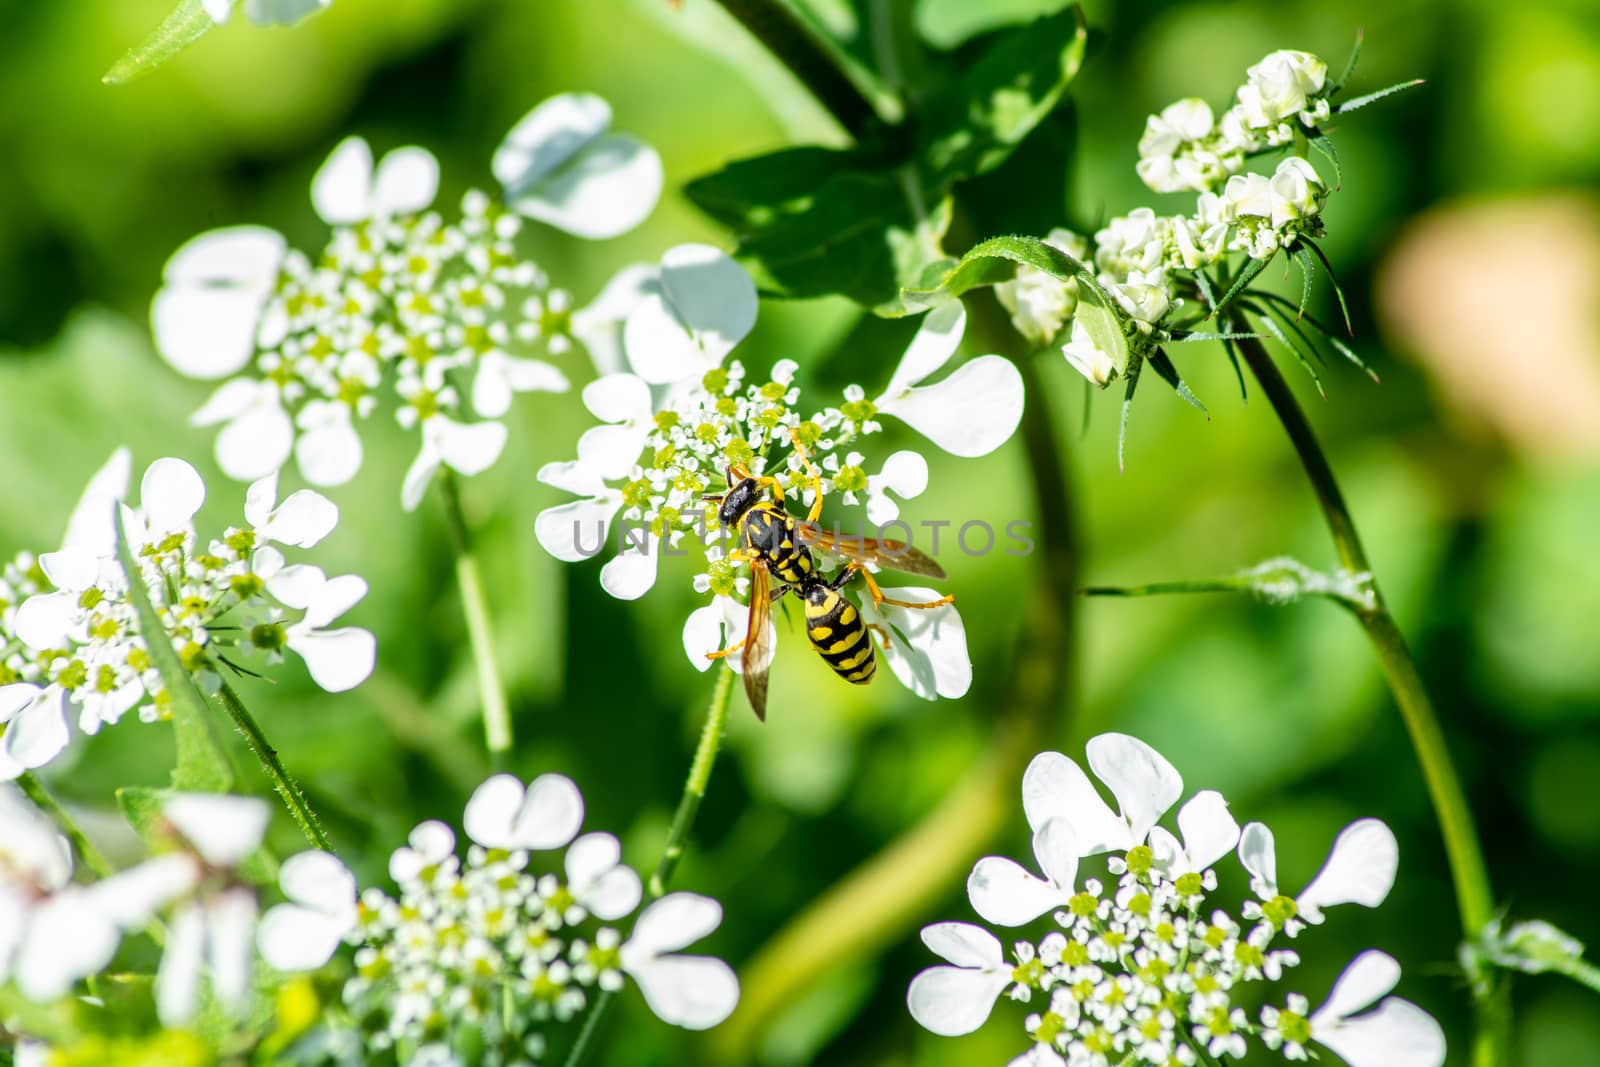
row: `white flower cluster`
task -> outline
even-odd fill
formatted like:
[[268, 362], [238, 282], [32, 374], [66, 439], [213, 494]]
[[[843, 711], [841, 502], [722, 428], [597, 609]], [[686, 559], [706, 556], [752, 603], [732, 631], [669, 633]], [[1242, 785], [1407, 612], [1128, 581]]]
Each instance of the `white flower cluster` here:
[[[903, 422], [945, 451], [964, 458], [988, 454], [1009, 439], [1020, 421], [1024, 389], [1014, 365], [999, 356], [979, 356], [934, 383], [925, 384], [954, 359], [965, 329], [965, 312], [958, 301], [930, 311], [883, 392], [871, 397], [861, 385], [846, 386], [837, 405], [803, 409], [793, 360], [779, 360], [766, 380], [750, 381], [744, 364], [726, 357], [754, 326], [757, 303], [754, 284], [738, 264], [714, 248], [690, 244], [669, 250], [656, 274], [620, 313], [628, 371], [605, 375], [584, 389], [583, 402], [604, 424], [588, 430], [578, 443], [576, 460], [545, 465], [538, 479], [582, 498], [541, 512], [536, 523], [537, 539], [555, 557], [572, 563], [597, 555], [614, 533], [619, 549], [600, 571], [603, 588], [620, 599], [638, 599], [655, 584], [661, 556], [703, 547], [704, 567], [694, 576], [695, 589], [714, 600], [691, 616], [684, 632], [686, 652], [700, 670], [710, 665], [705, 654], [735, 644], [743, 635], [748, 579], [745, 566], [727, 559], [716, 504], [702, 498], [727, 489], [730, 466], [778, 479], [785, 492], [810, 505], [817, 495], [806, 459], [816, 467], [824, 495], [842, 507], [864, 505], [866, 521], [878, 526], [896, 522], [899, 502], [927, 489], [928, 462], [917, 450], [897, 450], [873, 465], [855, 446], [884, 429], [884, 415]], [[913, 614], [887, 605], [864, 612], [906, 639], [889, 643], [888, 660], [899, 678], [924, 697], [959, 696], [971, 680], [964, 635], [953, 605]], [[831, 510], [820, 523], [848, 535], [867, 533], [864, 521], [850, 527]], [[902, 596], [937, 600], [932, 590], [901, 589]]]
[[173, 254], [150, 312], [156, 343], [164, 358], [183, 374], [202, 379], [229, 378], [191, 418], [197, 426], [220, 425], [216, 458], [229, 477], [250, 481], [278, 471], [293, 454], [304, 477], [315, 486], [340, 486], [356, 474], [363, 459], [356, 423], [373, 415], [387, 389], [400, 426], [420, 432], [421, 446], [402, 487], [403, 506], [413, 509], [442, 465], [469, 476], [493, 465], [505, 443], [504, 417], [516, 392], [567, 390], [567, 376], [540, 356], [565, 354], [598, 311], [580, 309], [515, 247], [524, 214], [586, 237], [614, 236], [643, 220], [660, 193], [660, 163], [653, 150], [624, 135], [607, 133], [611, 110], [596, 97], [570, 94], [545, 101], [512, 130], [494, 158], [494, 173], [504, 186], [505, 206], [476, 189], [464, 195], [456, 223], [429, 209], [437, 192], [440, 168], [432, 155], [418, 147], [397, 148], [376, 164], [365, 140], [350, 137], [338, 146], [312, 179], [311, 202], [333, 233], [316, 260], [289, 249], [285, 238], [270, 228], [239, 226], [201, 234]]
[[169, 847], [136, 866], [87, 885], [73, 884], [71, 850], [54, 825], [10, 784], [0, 783], [0, 984], [11, 979], [25, 998], [45, 1004], [69, 995], [76, 983], [108, 968], [126, 934], [147, 930], [160, 915], [166, 918], [165, 948], [154, 986], [156, 1008], [163, 1026], [180, 1027], [195, 1018], [203, 999], [202, 979], [209, 974], [211, 999], [237, 1017], [248, 1007], [252, 989], [253, 942], [258, 912], [257, 891], [237, 872], [240, 864], [259, 849], [270, 817], [266, 803], [256, 798], [190, 793], [171, 794], [161, 803], [158, 833]]
[[246, 496], [244, 526], [228, 527], [219, 538], [200, 540], [192, 523], [207, 490], [197, 471], [182, 460], [167, 458], [153, 462], [142, 477], [139, 508], [124, 505], [130, 474], [130, 455], [120, 449], [91, 481], [73, 516], [61, 549], [38, 556], [20, 555], [0, 575], [0, 652], [0, 779], [10, 779], [55, 759], [70, 742], [72, 724], [88, 735], [136, 710], [145, 722], [168, 717], [170, 699], [150, 656], [116, 551], [118, 508], [146, 591], [180, 660], [203, 688], [215, 691], [223, 670], [253, 657], [275, 665], [287, 649], [302, 657], [316, 683], [330, 692], [347, 690], [363, 682], [375, 666], [376, 645], [370, 631], [331, 625], [366, 594], [366, 583], [354, 574], [330, 578], [316, 566], [288, 563], [278, 545], [309, 549], [333, 531], [339, 512], [329, 500], [306, 489], [277, 502], [275, 474], [253, 483]]
[[[999, 856], [979, 860], [967, 883], [972, 907], [989, 922], [1015, 928], [1050, 913], [1057, 928], [1038, 941], [1020, 941], [1008, 962], [999, 940], [982, 926], [946, 922], [925, 928], [922, 939], [949, 964], [926, 969], [909, 986], [908, 1008], [919, 1023], [942, 1036], [968, 1033], [983, 1025], [1000, 995], [1039, 1005], [1023, 1022], [1032, 1046], [1011, 1067], [1107, 1067], [1112, 1064], [1194, 1065], [1201, 1049], [1211, 1058], [1243, 1058], [1249, 1036], [1290, 1059], [1307, 1059], [1312, 1044], [1324, 1046], [1355, 1067], [1438, 1067], [1446, 1056], [1442, 1031], [1433, 1019], [1409, 1002], [1385, 995], [1399, 982], [1399, 966], [1382, 952], [1364, 952], [1351, 963], [1322, 1006], [1313, 1013], [1306, 998], [1294, 992], [1261, 1009], [1255, 1022], [1236, 1002], [1245, 983], [1280, 980], [1301, 958], [1285, 944], [1336, 904], [1379, 905], [1392, 887], [1399, 859], [1395, 837], [1378, 819], [1361, 819], [1342, 831], [1320, 873], [1295, 897], [1278, 887], [1273, 835], [1259, 822], [1239, 828], [1216, 791], [1197, 792], [1177, 813], [1177, 836], [1158, 823], [1183, 795], [1179, 773], [1152, 748], [1127, 735], [1103, 734], [1088, 742], [1088, 764], [1119, 804], [1113, 811], [1078, 764], [1058, 752], [1041, 753], [1023, 778], [1023, 801], [1041, 874]], [[1219, 883], [1214, 867], [1236, 850], [1254, 895], [1234, 916], [1208, 899]], [[1078, 876], [1082, 859], [1106, 853], [1109, 882]]]
[[[1094, 269], [1098, 284], [1128, 318], [1134, 347], [1151, 347], [1167, 339], [1173, 329], [1197, 317], [1191, 310], [1204, 292], [1194, 275], [1224, 266], [1230, 253], [1261, 262], [1323, 232], [1321, 214], [1330, 190], [1308, 160], [1294, 155], [1280, 161], [1271, 175], [1242, 172], [1248, 155], [1290, 142], [1296, 126], [1310, 130], [1329, 116], [1325, 63], [1308, 53], [1279, 51], [1249, 69], [1247, 84], [1238, 90], [1238, 103], [1218, 123], [1203, 100], [1181, 100], [1149, 119], [1140, 147], [1139, 175], [1156, 192], [1192, 191], [1199, 194], [1192, 215], [1160, 215], [1147, 206], [1112, 219], [1089, 240], [1066, 229], [1053, 230], [1046, 241]], [[995, 287], [1018, 332], [1040, 347], [1059, 343], [1068, 362], [1093, 383], [1104, 387], [1124, 371], [1077, 313], [1078, 282], [1059, 280], [1032, 267], [1020, 266], [1016, 278]]]
[[[583, 800], [574, 782], [548, 773], [525, 785], [511, 775], [497, 775], [480, 785], [466, 807], [463, 824], [471, 844], [462, 863], [452, 829], [440, 821], [423, 822], [393, 854], [389, 867], [398, 895], [371, 888], [358, 896], [355, 879], [337, 859], [324, 852], [305, 852], [283, 863], [279, 882], [289, 902], [268, 910], [258, 938], [264, 959], [282, 971], [310, 970], [327, 963], [342, 941], [355, 945], [355, 975], [344, 985], [344, 1001], [372, 1050], [394, 1048], [405, 1065], [458, 1065], [463, 1042], [484, 1050], [472, 1063], [525, 1066], [543, 1054], [549, 1025], [569, 1022], [600, 991], [619, 992], [631, 978], [657, 1016], [674, 1025], [700, 1030], [721, 1023], [738, 1003], [739, 983], [721, 959], [677, 954], [718, 927], [722, 913], [716, 901], [690, 893], [671, 893], [644, 907], [626, 938], [615, 925], [634, 913], [643, 898], [640, 877], [620, 860], [619, 841], [608, 833], [577, 834], [583, 819]], [[530, 854], [566, 848], [561, 873], [534, 873]]]

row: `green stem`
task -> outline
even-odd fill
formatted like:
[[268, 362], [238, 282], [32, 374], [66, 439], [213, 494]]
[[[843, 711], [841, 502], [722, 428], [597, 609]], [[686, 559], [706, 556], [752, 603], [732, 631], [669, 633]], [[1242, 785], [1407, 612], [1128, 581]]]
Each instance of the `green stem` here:
[[24, 772], [17, 778], [17, 784], [33, 803], [50, 816], [58, 825], [81, 859], [84, 866], [98, 878], [105, 878], [114, 873], [114, 869], [104, 856], [65, 809], [32, 773]]
[[[735, 672], [724, 664], [718, 673], [706, 717], [679, 803], [669, 830], [663, 853], [646, 886], [648, 900], [662, 897], [684, 853], [691, 829], [706, 793], [725, 733]], [[599, 995], [566, 1060], [566, 1067], [579, 1067], [589, 1050], [615, 994], [603, 990]]]
[[[1410, 650], [1389, 612], [1375, 578], [1371, 582], [1372, 603], [1364, 609], [1351, 608], [1372, 643], [1419, 760], [1442, 833], [1466, 943], [1476, 944], [1495, 917], [1494, 899], [1486, 865], [1466, 794], [1450, 757], [1446, 740]], [[1348, 570], [1371, 575], [1371, 565], [1330, 465], [1302, 408], [1259, 339], [1246, 337], [1235, 342], [1293, 444], [1322, 509], [1342, 563]], [[1506, 986], [1483, 968], [1469, 975], [1478, 1022], [1472, 1062], [1480, 1067], [1511, 1063], [1511, 1013]]]
[[276, 751], [267, 740], [253, 717], [231, 687], [224, 681], [218, 692], [219, 701], [258, 760], [293, 818], [307, 839], [316, 848], [332, 853], [333, 849], [319, 819], [299, 787], [285, 769]]
[[513, 729], [508, 699], [495, 653], [493, 625], [484, 584], [461, 503], [458, 483], [453, 472], [446, 468], [441, 471], [439, 481], [447, 526], [456, 555], [456, 573], [469, 638], [476, 666], [487, 748], [497, 770], [505, 764], [513, 744]]
[[777, 59], [782, 62], [853, 138], [859, 139], [879, 118], [872, 102], [846, 69], [845, 60], [819, 30], [782, 0], [718, 0], [722, 7]]

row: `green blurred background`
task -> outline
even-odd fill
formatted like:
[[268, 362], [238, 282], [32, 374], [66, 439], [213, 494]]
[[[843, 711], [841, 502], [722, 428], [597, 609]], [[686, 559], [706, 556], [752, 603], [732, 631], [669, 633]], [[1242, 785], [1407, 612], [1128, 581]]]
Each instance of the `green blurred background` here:
[[[1011, 181], [1061, 205], [1060, 221], [1084, 228], [1150, 200], [1132, 173], [1143, 116], [1182, 95], [1224, 104], [1249, 63], [1280, 46], [1316, 51], [1338, 70], [1358, 27], [1367, 34], [1356, 94], [1419, 75], [1427, 86], [1348, 118], [1336, 134], [1346, 185], [1329, 203], [1327, 248], [1350, 296], [1359, 348], [1383, 385], [1339, 365], [1325, 372], [1325, 402], [1291, 365], [1427, 677], [1471, 793], [1500, 898], [1515, 916], [1549, 918], [1588, 942], [1600, 941], [1592, 887], [1600, 876], [1600, 552], [1600, 5], [1588, 0], [1503, 6], [1475, 0], [1085, 4], [1099, 37], [1049, 143], [1078, 145], [1065, 169], [1032, 152], [987, 190], [1003, 209]], [[677, 192], [684, 182], [743, 155], [839, 136], [805, 94], [706, 0], [673, 11], [664, 0], [345, 0], [294, 30], [258, 30], [240, 17], [149, 78], [113, 90], [98, 75], [163, 16], [164, 0], [5, 1], [0, 7], [0, 551], [53, 546], [85, 478], [118, 443], [132, 445], [138, 466], [167, 453], [196, 461], [210, 482], [209, 522], [236, 521], [244, 490], [214, 472], [210, 432], [184, 423], [209, 387], [180, 379], [151, 352], [145, 314], [166, 256], [194, 232], [243, 221], [278, 227], [302, 248], [321, 247], [305, 189], [318, 162], [345, 133], [430, 147], [444, 164], [443, 203], [489, 181], [488, 156], [510, 123], [547, 94], [594, 90], [664, 156], [669, 189], [649, 223], [618, 241], [589, 245], [534, 226], [528, 248], [582, 303], [616, 268], [688, 239], [728, 244]], [[1083, 603], [1083, 700], [1062, 699], [1049, 742], [1072, 755], [1101, 729], [1133, 731], [1170, 756], [1192, 788], [1221, 788], [1238, 816], [1274, 826], [1286, 886], [1309, 879], [1339, 827], [1359, 815], [1383, 816], [1402, 840], [1401, 880], [1381, 911], [1343, 910], [1304, 938], [1296, 985], [1317, 1002], [1346, 959], [1365, 946], [1386, 947], [1408, 968], [1400, 992], [1429, 1008], [1464, 1049], [1466, 996], [1452, 966], [1458, 927], [1442, 852], [1414, 758], [1360, 631], [1332, 607], [1204, 598]], [[738, 964], [834, 882], [928, 812], [988, 749], [1019, 627], [1013, 608], [1032, 576], [1030, 560], [946, 554], [977, 665], [973, 694], [958, 703], [923, 704], [892, 683], [847, 690], [809, 656], [782, 655], [766, 727], [741, 710], [677, 884], [723, 899], [728, 919], [708, 946]], [[467, 509], [483, 527], [501, 649], [514, 689], [520, 774], [563, 769], [585, 788], [592, 827], [618, 831], [635, 865], [654, 863], [711, 682], [687, 664], [678, 634], [693, 594], [671, 571], [644, 601], [624, 605], [600, 592], [596, 564], [565, 568], [542, 554], [531, 534], [534, 514], [563, 497], [533, 480], [540, 463], [568, 457], [588, 419], [574, 395], [520, 398], [506, 456], [467, 488]], [[484, 766], [445, 529], [432, 505], [403, 515], [397, 489], [415, 440], [375, 418], [359, 479], [334, 493], [345, 518], [316, 561], [372, 583], [353, 619], [380, 635], [379, 674], [352, 696], [321, 695], [296, 668], [242, 690], [343, 847], [373, 879], [414, 821], [454, 817]], [[1221, 354], [1193, 348], [1180, 361], [1210, 420], [1152, 384], [1136, 406], [1123, 474], [1115, 459], [1115, 395], [1097, 396], [1081, 437], [1082, 387], [1064, 364], [1045, 369], [1077, 483], [1091, 583], [1221, 575], [1277, 553], [1329, 566], [1334, 557], [1291, 451], [1263, 403], [1244, 404]], [[954, 1042], [921, 1033], [903, 1010], [906, 981], [930, 959], [909, 929], [882, 958], [847, 960], [735, 1059], [773, 1064], [998, 1065], [1023, 1048], [1020, 1011], [1004, 1004], [983, 1034]], [[794, 356], [822, 383], [881, 383], [914, 324], [864, 323], [847, 304], [768, 304], [741, 357], [759, 367]], [[127, 848], [108, 803], [114, 786], [165, 779], [169, 733], [128, 720], [80, 747], [51, 776], [110, 846]], [[1553, 977], [1518, 983], [1521, 1061], [1535, 1067], [1600, 1059], [1600, 1003]], [[935, 462], [933, 487], [907, 517], [1003, 520], [1033, 514], [1020, 444], [979, 461]], [[883, 9], [934, 49], [954, 46], [1004, 13], [1048, 8], [1036, 0], [927, 0]], [[616, 1066], [706, 1062], [707, 1044], [652, 1024], [630, 999], [602, 1056]], [[845, 36], [866, 32], [850, 0], [811, 0]], [[972, 917], [957, 885], [920, 920]], [[1014, 809], [1001, 852], [1026, 853], [1020, 803]]]

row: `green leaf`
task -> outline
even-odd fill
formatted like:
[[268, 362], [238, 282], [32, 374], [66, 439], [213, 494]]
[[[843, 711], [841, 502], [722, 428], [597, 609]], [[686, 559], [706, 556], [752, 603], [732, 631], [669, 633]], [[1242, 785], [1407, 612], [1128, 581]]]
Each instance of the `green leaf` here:
[[908, 167], [887, 169], [867, 154], [802, 147], [732, 164], [721, 171], [691, 183], [685, 190], [691, 201], [742, 237], [736, 255], [767, 295], [795, 298], [840, 294], [889, 316], [908, 312], [898, 299], [901, 289], [919, 284], [931, 266], [946, 259], [940, 243], [951, 219], [949, 198], [927, 196]]
[[140, 571], [131, 553], [125, 526], [119, 516], [118, 557], [127, 580], [130, 600], [135, 608], [139, 631], [166, 692], [176, 733], [177, 758], [172, 777], [173, 787], [178, 790], [204, 792], [226, 792], [232, 784], [233, 777], [226, 758], [209, 731], [205, 705], [188, 672], [183, 666], [150, 599]]
[[1140, 374], [1140, 361], [1136, 360], [1128, 368], [1124, 400], [1122, 404], [1118, 436], [1117, 451], [1119, 470], [1125, 470], [1125, 444], [1132, 404]]
[[1325, 157], [1332, 166], [1334, 173], [1334, 190], [1342, 188], [1342, 171], [1338, 154], [1330, 137], [1320, 131], [1314, 131], [1307, 135], [1307, 143]]
[[1349, 310], [1344, 294], [1332, 267], [1331, 263], [1321, 248], [1311, 240], [1307, 239], [1302, 242], [1314, 254], [1328, 274], [1348, 333], [1353, 336], [1354, 332], [1350, 317]]
[[[1314, 347], [1305, 342], [1304, 336], [1286, 314], [1274, 315], [1270, 307], [1263, 310], [1267, 313], [1260, 316], [1260, 322], [1284, 347], [1288, 348], [1312, 380], [1320, 396], [1326, 399], [1326, 393], [1313, 361], [1321, 359]], [[1285, 328], [1294, 332], [1294, 337]]]
[[200, 0], [181, 0], [173, 12], [142, 42], [130, 50], [109, 69], [102, 79], [104, 84], [121, 84], [144, 75], [190, 46], [217, 25], [203, 9]]
[[1209, 412], [1188, 387], [1164, 350], [1158, 348], [1147, 357], [1147, 361], [1157, 374], [1173, 388], [1179, 396], [1209, 418]]
[[1263, 271], [1270, 260], [1262, 259], [1250, 259], [1219, 302], [1214, 304], [1212, 308], [1212, 315], [1216, 314], [1223, 309], [1257, 276]]
[[116, 800], [126, 820], [143, 842], [152, 849], [169, 843], [162, 806], [173, 793], [171, 789], [129, 786], [120, 788], [116, 791]]
[[1502, 931], [1500, 919], [1495, 919], [1482, 932], [1479, 950], [1482, 956], [1498, 966], [1531, 974], [1557, 973], [1600, 993], [1600, 968], [1583, 960], [1584, 945], [1565, 931], [1543, 920], [1521, 921]]
[[986, 173], [998, 167], [1056, 105], [1081, 66], [1088, 34], [1081, 10], [1075, 6], [1007, 34], [959, 77], [945, 83], [928, 99], [918, 134], [917, 153], [930, 187], [943, 190], [956, 181]]
[[1358, 28], [1352, 50], [1345, 67], [1338, 79], [1328, 87], [1328, 94], [1332, 95], [1338, 92], [1346, 85], [1353, 74], [1358, 62], [1364, 37], [1364, 31]]
[[1330, 573], [1319, 572], [1290, 557], [1277, 557], [1235, 574], [1223, 578], [1161, 582], [1131, 587], [1090, 587], [1083, 590], [1085, 596], [1137, 597], [1183, 593], [1244, 592], [1275, 605], [1285, 605], [1305, 598], [1318, 597], [1332, 600], [1358, 611], [1370, 611], [1375, 606], [1370, 574], [1341, 570]]
[[[1312, 315], [1306, 314], [1300, 317], [1344, 358], [1360, 369], [1375, 382], [1381, 382], [1379, 375], [1347, 344], [1338, 337], [1336, 333]], [[1265, 291], [1258, 291], [1252, 295], [1284, 310], [1292, 310], [1294, 306], [1291, 302], [1279, 295]]]
[[1424, 79], [1416, 79], [1405, 82], [1399, 83], [1360, 97], [1353, 98], [1334, 107], [1334, 114], [1345, 114], [1356, 110], [1389, 96], [1424, 84]]

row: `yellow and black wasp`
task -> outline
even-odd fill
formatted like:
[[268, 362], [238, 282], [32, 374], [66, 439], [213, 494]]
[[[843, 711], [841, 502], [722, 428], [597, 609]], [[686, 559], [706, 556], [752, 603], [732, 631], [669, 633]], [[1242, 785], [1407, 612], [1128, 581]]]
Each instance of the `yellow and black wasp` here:
[[[815, 497], [806, 520], [797, 520], [787, 510], [782, 486], [775, 477], [754, 475], [737, 463], [727, 468], [728, 492], [705, 496], [718, 504], [719, 523], [738, 532], [740, 546], [728, 554], [731, 560], [748, 562], [751, 574], [747, 635], [736, 644], [709, 654], [714, 660], [744, 649], [744, 685], [754, 712], [764, 722], [772, 651], [769, 621], [772, 605], [788, 593], [795, 592], [805, 604], [805, 626], [812, 646], [841, 678], [854, 684], [867, 684], [876, 673], [876, 652], [868, 630], [877, 631], [887, 647], [889, 635], [875, 624], [866, 623], [857, 607], [840, 593], [843, 587], [860, 574], [874, 603], [927, 610], [954, 602], [953, 595], [922, 603], [887, 598], [865, 565], [871, 564], [906, 573], [942, 579], [947, 575], [935, 560], [902, 541], [833, 534], [816, 525], [823, 507], [822, 476], [796, 441], [795, 449], [806, 466]], [[810, 545], [848, 561], [831, 580], [819, 573]]]

